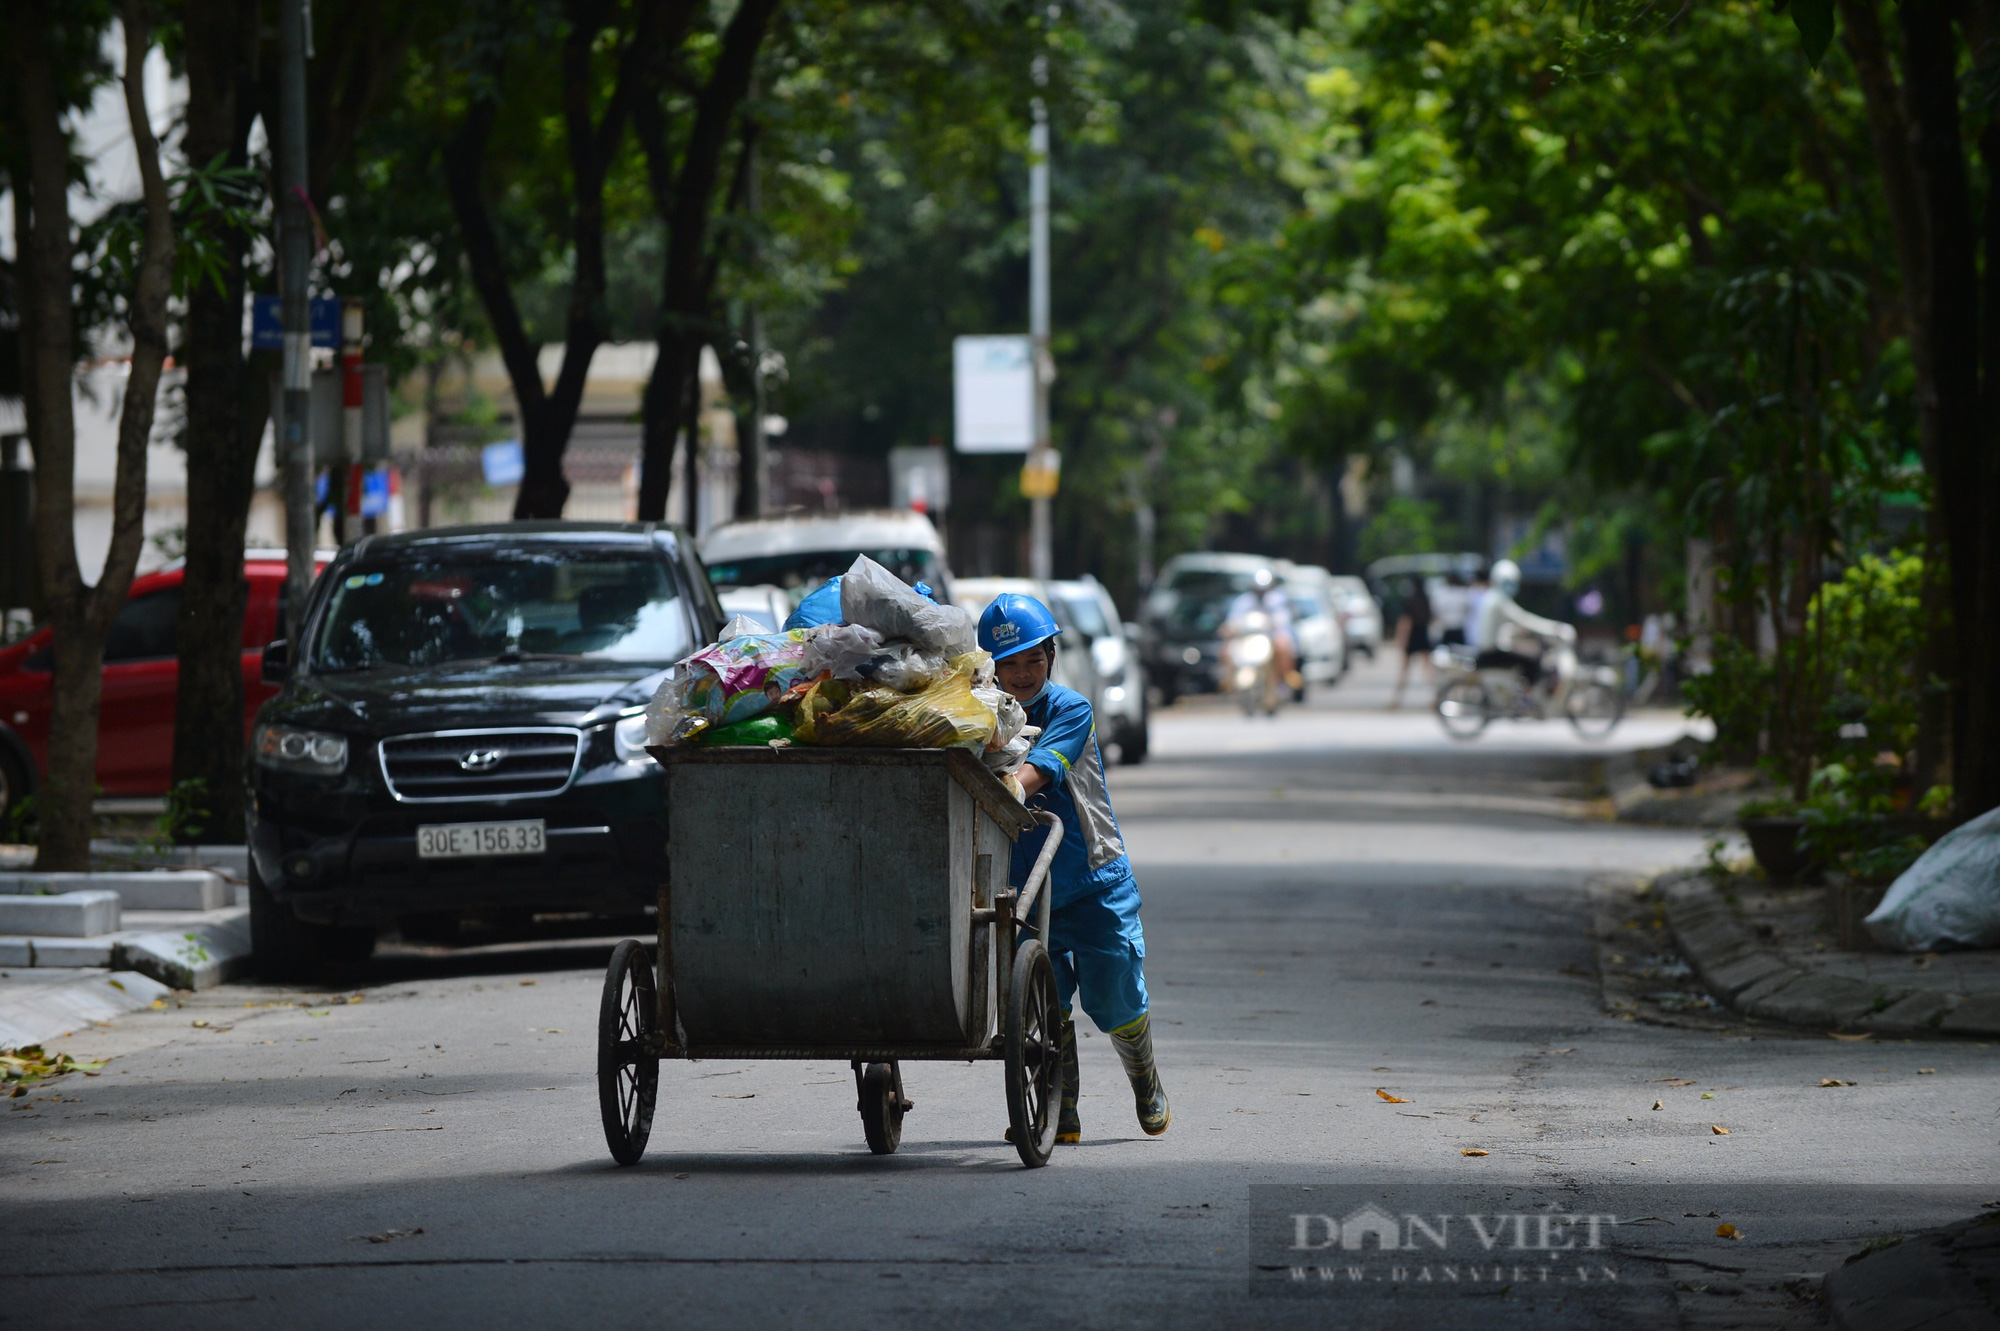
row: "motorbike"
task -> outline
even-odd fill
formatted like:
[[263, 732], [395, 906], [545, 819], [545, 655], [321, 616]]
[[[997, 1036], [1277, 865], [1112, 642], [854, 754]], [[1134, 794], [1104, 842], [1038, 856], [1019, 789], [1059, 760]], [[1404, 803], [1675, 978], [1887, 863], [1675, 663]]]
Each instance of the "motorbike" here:
[[1615, 667], [1581, 662], [1571, 643], [1559, 642], [1543, 653], [1543, 680], [1532, 686], [1514, 666], [1477, 667], [1477, 650], [1459, 645], [1440, 646], [1432, 655], [1442, 679], [1433, 706], [1447, 735], [1466, 742], [1476, 738], [1496, 719], [1543, 720], [1555, 715], [1565, 717], [1579, 736], [1593, 740], [1606, 738], [1622, 720], [1627, 701], [1623, 679]]
[[1244, 617], [1224, 642], [1225, 682], [1246, 716], [1256, 715], [1260, 710], [1266, 715], [1275, 715], [1281, 702], [1284, 685], [1278, 674], [1278, 657], [1272, 624], [1268, 615], [1256, 613]]

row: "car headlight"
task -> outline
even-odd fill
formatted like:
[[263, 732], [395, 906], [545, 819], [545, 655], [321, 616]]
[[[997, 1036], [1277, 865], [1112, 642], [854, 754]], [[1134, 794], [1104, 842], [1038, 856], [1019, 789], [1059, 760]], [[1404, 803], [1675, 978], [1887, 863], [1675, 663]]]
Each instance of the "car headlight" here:
[[253, 737], [253, 751], [258, 765], [277, 769], [327, 776], [339, 775], [346, 768], [350, 744], [345, 736], [275, 725], [259, 725]]
[[613, 741], [617, 759], [622, 762], [651, 761], [651, 756], [646, 751], [645, 746], [647, 741], [645, 708], [641, 707], [620, 716], [613, 726]]

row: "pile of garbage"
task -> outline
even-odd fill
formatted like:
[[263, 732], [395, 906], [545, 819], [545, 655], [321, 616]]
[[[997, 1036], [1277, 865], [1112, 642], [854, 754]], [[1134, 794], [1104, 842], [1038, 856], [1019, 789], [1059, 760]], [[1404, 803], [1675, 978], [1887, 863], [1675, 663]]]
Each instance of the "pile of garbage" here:
[[988, 767], [1019, 795], [1014, 775], [1036, 735], [1017, 700], [996, 685], [991, 655], [978, 648], [974, 621], [964, 608], [936, 604], [863, 554], [841, 578], [842, 623], [775, 633], [761, 632], [748, 620], [731, 621], [720, 641], [684, 659], [659, 689], [646, 713], [650, 745], [736, 745], [961, 748], [981, 754]]

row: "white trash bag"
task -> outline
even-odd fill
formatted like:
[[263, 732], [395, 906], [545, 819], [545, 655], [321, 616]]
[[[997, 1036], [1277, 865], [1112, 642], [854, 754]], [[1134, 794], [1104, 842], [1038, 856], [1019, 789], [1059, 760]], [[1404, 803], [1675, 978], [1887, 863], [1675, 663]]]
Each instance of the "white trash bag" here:
[[1879, 906], [1863, 922], [1878, 944], [1891, 950], [1921, 953], [1947, 947], [1980, 948], [2000, 946], [2000, 807], [1955, 828], [1932, 846], [1892, 884]]
[[850, 625], [860, 625], [874, 630], [887, 640], [905, 639], [948, 660], [975, 650], [977, 646], [976, 626], [969, 612], [958, 606], [941, 606], [913, 590], [888, 570], [865, 555], [860, 555], [842, 577], [841, 592], [842, 618]]

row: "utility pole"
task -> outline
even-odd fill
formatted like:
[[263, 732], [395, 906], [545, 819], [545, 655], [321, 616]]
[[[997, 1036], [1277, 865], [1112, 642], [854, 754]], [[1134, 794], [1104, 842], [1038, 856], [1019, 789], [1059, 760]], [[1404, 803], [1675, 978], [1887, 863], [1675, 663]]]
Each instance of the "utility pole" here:
[[[1032, 99], [1033, 124], [1030, 139], [1030, 324], [1034, 377], [1034, 441], [1023, 470], [1023, 490], [1031, 499], [1030, 573], [1036, 579], [1047, 580], [1052, 577], [1052, 504], [1059, 460], [1052, 447], [1048, 394], [1056, 374], [1050, 349], [1049, 140], [1046, 105], [1039, 94]], [[1047, 86], [1046, 56], [1037, 56], [1033, 66], [1033, 79], [1038, 89]]]
[[312, 363], [308, 279], [312, 240], [307, 202], [306, 64], [310, 41], [310, 0], [280, 0], [280, 124], [278, 161], [281, 283], [283, 342], [281, 455], [287, 547], [286, 632], [295, 653], [299, 648], [299, 632], [315, 570], [316, 522], [310, 412]]

